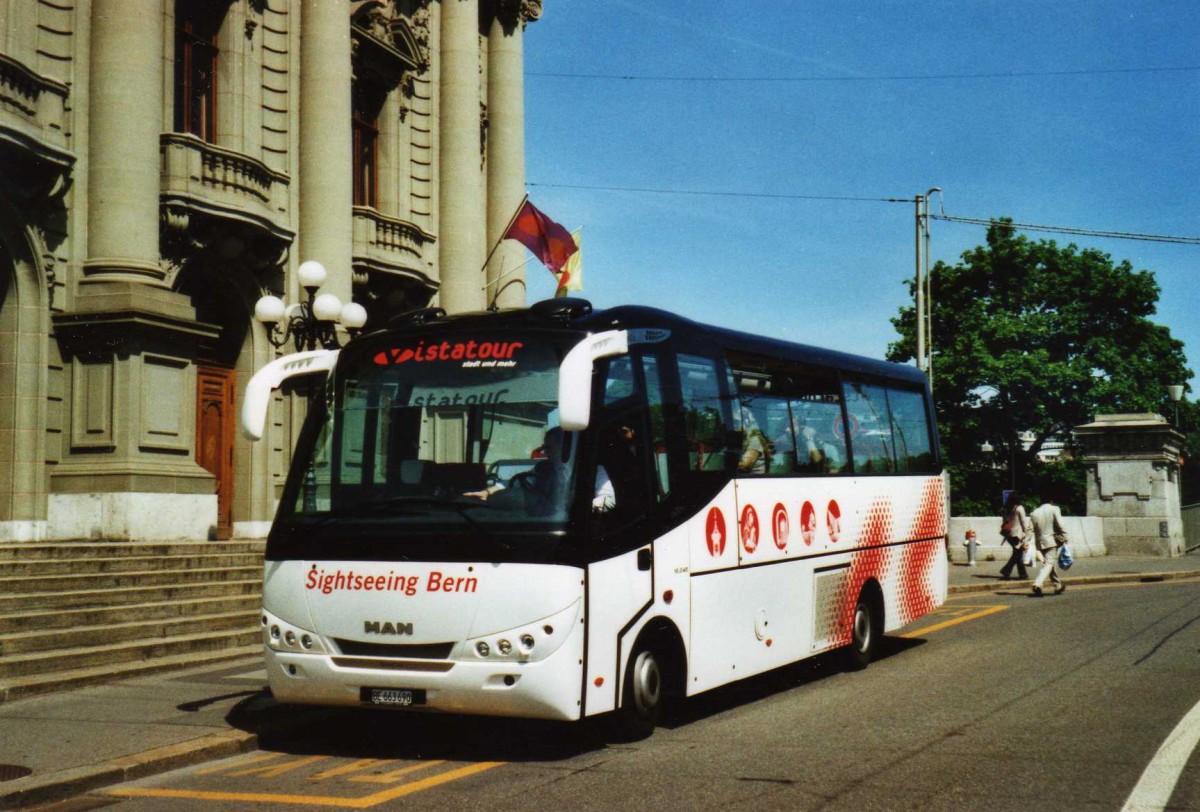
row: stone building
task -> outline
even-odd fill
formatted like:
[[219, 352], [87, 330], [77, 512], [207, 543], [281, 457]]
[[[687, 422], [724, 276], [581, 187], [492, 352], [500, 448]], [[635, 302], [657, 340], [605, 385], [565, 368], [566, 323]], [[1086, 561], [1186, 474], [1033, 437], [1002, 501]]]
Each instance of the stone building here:
[[541, 13], [541, 0], [0, 0], [0, 540], [262, 537], [266, 533], [285, 471], [300, 407], [280, 397], [265, 441], [250, 445], [234, 429], [241, 385], [278, 351], [253, 317], [254, 302], [267, 291], [299, 301], [295, 270], [303, 260], [318, 259], [330, 272], [323, 291], [363, 304], [373, 325], [407, 309], [435, 303], [452, 312], [524, 304], [523, 248], [510, 240], [484, 262], [524, 195], [523, 28]]

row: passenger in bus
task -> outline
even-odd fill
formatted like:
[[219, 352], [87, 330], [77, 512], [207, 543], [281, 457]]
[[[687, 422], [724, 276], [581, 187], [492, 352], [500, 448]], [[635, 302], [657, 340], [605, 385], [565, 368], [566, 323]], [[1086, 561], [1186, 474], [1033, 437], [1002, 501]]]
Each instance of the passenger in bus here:
[[596, 487], [592, 507], [602, 510], [611, 510], [619, 506], [625, 510], [636, 509], [636, 506], [645, 504], [647, 493], [645, 468], [640, 454], [635, 431], [630, 425], [631, 421], [617, 421], [600, 433], [600, 441], [597, 451], [597, 464]]
[[751, 412], [746, 411], [744, 420], [742, 454], [738, 464], [738, 473], [747, 473], [757, 475], [766, 474], [769, 463], [769, 442], [758, 425], [757, 421]]
[[798, 456], [799, 464], [807, 470], [825, 473], [835, 473], [841, 470], [843, 464], [841, 454], [836, 445], [824, 439], [813, 425], [805, 425], [800, 432], [802, 451]]
[[598, 465], [597, 470], [592, 507], [593, 511], [604, 512], [612, 510], [615, 506], [616, 502], [615, 489], [604, 465]]

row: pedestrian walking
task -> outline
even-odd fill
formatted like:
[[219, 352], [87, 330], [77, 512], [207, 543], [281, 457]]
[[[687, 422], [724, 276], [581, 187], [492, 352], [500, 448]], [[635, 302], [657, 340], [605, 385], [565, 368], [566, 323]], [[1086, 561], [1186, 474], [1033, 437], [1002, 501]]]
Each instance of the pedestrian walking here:
[[1028, 544], [1029, 520], [1022, 504], [1020, 492], [1014, 489], [1010, 492], [1002, 513], [1001, 535], [1004, 541], [1011, 546], [1010, 558], [1000, 570], [1000, 580], [1009, 580], [1015, 567], [1019, 579], [1024, 580], [1028, 578], [1024, 557]]
[[1033, 529], [1034, 541], [1044, 560], [1042, 567], [1037, 576], [1032, 587], [1033, 594], [1040, 597], [1043, 593], [1043, 586], [1048, 576], [1054, 586], [1056, 594], [1062, 593], [1066, 587], [1056, 569], [1059, 551], [1067, 541], [1067, 536], [1063, 522], [1061, 511], [1052, 499], [1048, 499], [1030, 515]]

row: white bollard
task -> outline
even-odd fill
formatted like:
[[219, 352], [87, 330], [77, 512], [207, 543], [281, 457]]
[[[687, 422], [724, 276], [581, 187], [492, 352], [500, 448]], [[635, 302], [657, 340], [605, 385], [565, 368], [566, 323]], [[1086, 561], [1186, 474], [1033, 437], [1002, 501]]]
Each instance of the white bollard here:
[[964, 546], [967, 546], [968, 556], [967, 566], [976, 567], [976, 554], [978, 545], [976, 531], [972, 529], [968, 529], [965, 534]]

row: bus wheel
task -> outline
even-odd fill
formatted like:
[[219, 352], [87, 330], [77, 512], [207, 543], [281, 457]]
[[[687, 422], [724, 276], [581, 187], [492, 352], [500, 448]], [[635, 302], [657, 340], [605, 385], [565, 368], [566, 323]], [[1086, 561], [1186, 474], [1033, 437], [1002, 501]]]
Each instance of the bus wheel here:
[[883, 626], [880, 608], [874, 595], [864, 590], [859, 596], [855, 606], [852, 625], [852, 638], [846, 654], [846, 665], [851, 670], [860, 670], [866, 668], [875, 655]]
[[653, 733], [661, 713], [664, 700], [664, 683], [659, 659], [654, 649], [644, 644], [639, 644], [630, 660], [626, 676], [623, 701], [617, 715], [618, 733], [622, 738], [633, 741], [646, 738]]

